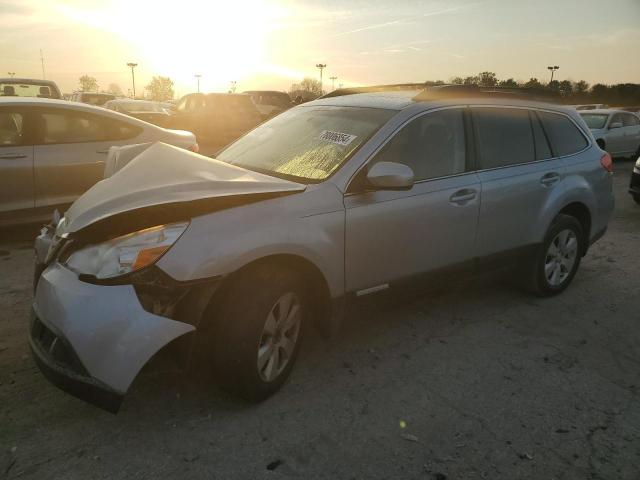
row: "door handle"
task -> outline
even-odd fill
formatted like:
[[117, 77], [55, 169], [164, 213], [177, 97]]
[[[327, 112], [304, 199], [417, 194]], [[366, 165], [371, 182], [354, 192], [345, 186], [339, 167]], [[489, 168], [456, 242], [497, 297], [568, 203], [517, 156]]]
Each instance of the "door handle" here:
[[551, 186], [560, 180], [560, 175], [556, 172], [551, 172], [546, 174], [541, 178], [540, 183], [544, 186], [546, 187]]
[[0, 158], [3, 159], [18, 159], [25, 158], [28, 156], [24, 154], [11, 153], [7, 153], [5, 154], [0, 154]]
[[107, 154], [109, 151], [108, 147], [107, 149], [97, 150], [96, 153], [103, 154]]
[[458, 205], [464, 205], [476, 198], [477, 192], [473, 189], [463, 189], [458, 191], [451, 195], [449, 199], [450, 203]]

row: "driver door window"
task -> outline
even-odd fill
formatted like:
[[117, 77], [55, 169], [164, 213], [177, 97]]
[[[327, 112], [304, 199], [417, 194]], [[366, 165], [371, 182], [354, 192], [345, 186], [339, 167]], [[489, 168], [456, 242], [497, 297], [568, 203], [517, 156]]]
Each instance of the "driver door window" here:
[[464, 123], [462, 109], [449, 109], [422, 116], [405, 127], [377, 154], [374, 162], [370, 166], [378, 162], [395, 162], [405, 164], [413, 170], [415, 181], [419, 181], [449, 176], [464, 173], [466, 166], [466, 161]]

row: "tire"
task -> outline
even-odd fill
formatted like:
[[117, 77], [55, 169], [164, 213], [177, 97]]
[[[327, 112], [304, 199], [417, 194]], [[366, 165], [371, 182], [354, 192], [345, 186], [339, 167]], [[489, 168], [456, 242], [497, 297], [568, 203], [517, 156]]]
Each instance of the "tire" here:
[[636, 204], [640, 205], [640, 194], [632, 194], [632, 197]]
[[[573, 216], [560, 214], [554, 220], [548, 229], [544, 239], [533, 258], [526, 267], [523, 276], [524, 287], [530, 292], [540, 296], [551, 296], [561, 293], [569, 286], [579, 267], [582, 255], [586, 250], [586, 239], [580, 222]], [[575, 242], [570, 241], [575, 238]]]
[[[231, 281], [231, 285], [224, 289], [220, 306], [217, 310], [215, 325], [206, 344], [212, 349], [209, 356], [217, 382], [224, 389], [249, 401], [258, 402], [267, 398], [279, 390], [291, 372], [299, 351], [306, 317], [309, 310], [308, 293], [294, 271], [269, 264], [263, 264], [242, 273]], [[262, 361], [262, 369], [258, 364]]]

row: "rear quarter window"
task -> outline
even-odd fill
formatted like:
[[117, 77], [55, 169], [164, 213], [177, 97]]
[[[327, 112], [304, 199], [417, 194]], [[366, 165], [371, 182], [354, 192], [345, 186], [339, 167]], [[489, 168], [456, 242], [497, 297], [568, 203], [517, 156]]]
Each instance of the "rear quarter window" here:
[[541, 121], [544, 129], [551, 144], [552, 153], [556, 157], [570, 155], [578, 152], [587, 147], [588, 143], [585, 137], [576, 125], [566, 116], [559, 114], [538, 111], [537, 114]]

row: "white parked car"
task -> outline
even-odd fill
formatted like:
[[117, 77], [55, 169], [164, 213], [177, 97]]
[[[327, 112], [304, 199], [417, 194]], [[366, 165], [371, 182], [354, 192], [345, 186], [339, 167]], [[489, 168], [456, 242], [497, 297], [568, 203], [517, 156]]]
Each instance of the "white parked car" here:
[[640, 156], [640, 118], [636, 114], [620, 110], [606, 109], [579, 112], [585, 122], [590, 129], [600, 147], [610, 153], [612, 157], [633, 157], [634, 159]]
[[103, 178], [106, 158], [110, 147], [160, 141], [193, 151], [199, 150], [195, 136], [189, 132], [165, 129], [131, 117], [98, 107], [52, 99], [17, 97], [0, 97], [0, 225], [35, 222], [50, 218], [53, 209], [63, 210], [90, 187]]

